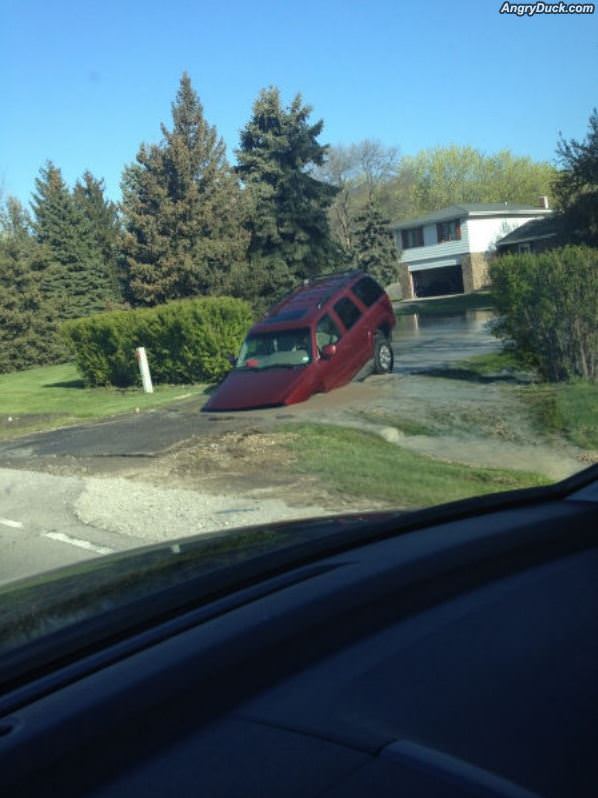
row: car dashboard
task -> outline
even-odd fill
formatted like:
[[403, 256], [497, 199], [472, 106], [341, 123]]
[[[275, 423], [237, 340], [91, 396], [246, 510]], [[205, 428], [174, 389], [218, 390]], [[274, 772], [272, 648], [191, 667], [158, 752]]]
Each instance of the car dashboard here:
[[559, 496], [528, 500], [411, 529], [306, 562], [221, 597], [157, 628], [133, 641], [114, 640], [107, 651], [79, 656], [12, 688], [0, 698], [0, 793], [7, 796], [303, 796], [596, 796], [598, 765], [595, 751], [598, 710], [598, 569], [596, 491], [591, 485]]

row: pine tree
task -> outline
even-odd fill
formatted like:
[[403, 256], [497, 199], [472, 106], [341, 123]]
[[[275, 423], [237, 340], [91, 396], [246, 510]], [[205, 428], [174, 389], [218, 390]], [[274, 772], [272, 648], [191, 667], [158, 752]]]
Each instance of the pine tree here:
[[33, 196], [34, 228], [37, 242], [43, 248], [43, 256], [48, 264], [41, 288], [63, 308], [64, 318], [74, 318], [103, 310], [114, 297], [114, 287], [110, 273], [94, 236], [92, 225], [84, 211], [74, 200], [57, 167], [49, 161], [36, 180], [37, 193]]
[[95, 178], [90, 171], [85, 171], [81, 180], [76, 183], [73, 190], [73, 198], [78, 209], [82, 212], [90, 226], [94, 241], [109, 275], [113, 293], [115, 299], [120, 298], [121, 290], [119, 282], [118, 258], [120, 239], [120, 223], [117, 204], [106, 198], [104, 180]]
[[353, 235], [356, 265], [370, 274], [385, 287], [398, 279], [398, 258], [394, 239], [389, 220], [385, 218], [373, 200], [355, 217]]
[[575, 243], [584, 243], [598, 247], [598, 112], [595, 108], [589, 119], [588, 133], [586, 139], [580, 142], [576, 140], [566, 141], [561, 137], [557, 148], [557, 152], [564, 169], [559, 173], [554, 186], [562, 213], [562, 225], [566, 236]]
[[176, 99], [172, 106], [172, 129], [161, 126], [163, 138], [160, 144], [140, 147], [135, 164], [126, 167], [123, 177], [123, 208], [126, 230], [123, 241], [128, 296], [134, 303], [152, 305], [174, 298], [221, 292], [230, 286], [230, 274], [245, 258], [247, 238], [242, 229], [243, 202], [237, 179], [226, 161], [224, 144], [215, 128], [206, 122], [202, 106], [186, 72], [182, 77]]
[[0, 373], [63, 360], [67, 354], [58, 334], [59, 308], [40, 290], [40, 283], [47, 267], [41, 248], [36, 242], [31, 232], [29, 217], [17, 200], [9, 198], [0, 221]]
[[288, 289], [299, 281], [334, 269], [340, 255], [331, 240], [327, 213], [337, 189], [314, 178], [309, 169], [323, 164], [327, 148], [316, 141], [323, 129], [323, 122], [309, 123], [311, 108], [303, 104], [301, 96], [297, 95], [288, 109], [282, 107], [278, 88], [269, 88], [261, 92], [254, 105], [251, 119], [241, 134], [237, 171], [243, 181], [250, 204], [250, 215], [246, 226], [251, 236], [249, 250], [253, 290], [257, 296], [270, 297]]

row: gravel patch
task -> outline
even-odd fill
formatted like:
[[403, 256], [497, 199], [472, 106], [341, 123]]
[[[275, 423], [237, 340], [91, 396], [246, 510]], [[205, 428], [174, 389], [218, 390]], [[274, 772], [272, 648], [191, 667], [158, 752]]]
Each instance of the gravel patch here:
[[151, 485], [120, 478], [91, 478], [85, 480], [85, 488], [74, 504], [74, 510], [79, 520], [88, 525], [108, 531], [156, 542], [212, 531], [330, 514], [332, 510], [316, 505], [307, 505], [303, 507], [291, 507], [281, 499], [238, 494], [233, 496], [203, 493], [178, 488], [161, 489]]

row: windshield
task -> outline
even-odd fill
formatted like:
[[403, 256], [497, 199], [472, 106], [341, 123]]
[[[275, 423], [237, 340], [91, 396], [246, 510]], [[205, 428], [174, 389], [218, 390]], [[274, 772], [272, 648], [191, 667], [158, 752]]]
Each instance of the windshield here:
[[[317, 519], [417, 512], [480, 496], [551, 485], [598, 462], [598, 114], [596, 105], [596, 10], [592, 4], [465, 2], [280, 3], [136, 3], [6, 0], [1, 10], [0, 83], [4, 111], [0, 140], [0, 627], [40, 637], [141, 594], [195, 578], [203, 581], [223, 568], [256, 561], [265, 551], [326, 535]], [[288, 534], [272, 526], [299, 521]]]
[[262, 369], [272, 367], [298, 366], [308, 364], [312, 359], [312, 347], [310, 329], [291, 330], [293, 329], [267, 333], [251, 334], [243, 343], [237, 363], [237, 368]]

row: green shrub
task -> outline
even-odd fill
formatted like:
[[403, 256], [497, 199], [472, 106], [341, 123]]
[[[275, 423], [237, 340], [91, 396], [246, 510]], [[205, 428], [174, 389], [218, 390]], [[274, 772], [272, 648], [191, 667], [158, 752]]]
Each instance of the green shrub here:
[[172, 302], [154, 308], [103, 313], [65, 323], [62, 331], [80, 372], [88, 385], [112, 385], [122, 387], [138, 384], [140, 380], [135, 354], [136, 347], [145, 346], [153, 379], [158, 383], [184, 384], [218, 380], [230, 369], [227, 354], [236, 353], [252, 322], [250, 309], [243, 300], [226, 297], [210, 297]]
[[494, 299], [500, 316], [494, 330], [496, 335], [511, 344], [520, 357], [538, 370], [542, 377], [551, 382], [569, 380], [576, 377], [593, 380], [598, 379], [598, 249], [579, 246], [568, 246], [538, 254], [507, 255], [496, 259], [490, 267]]

